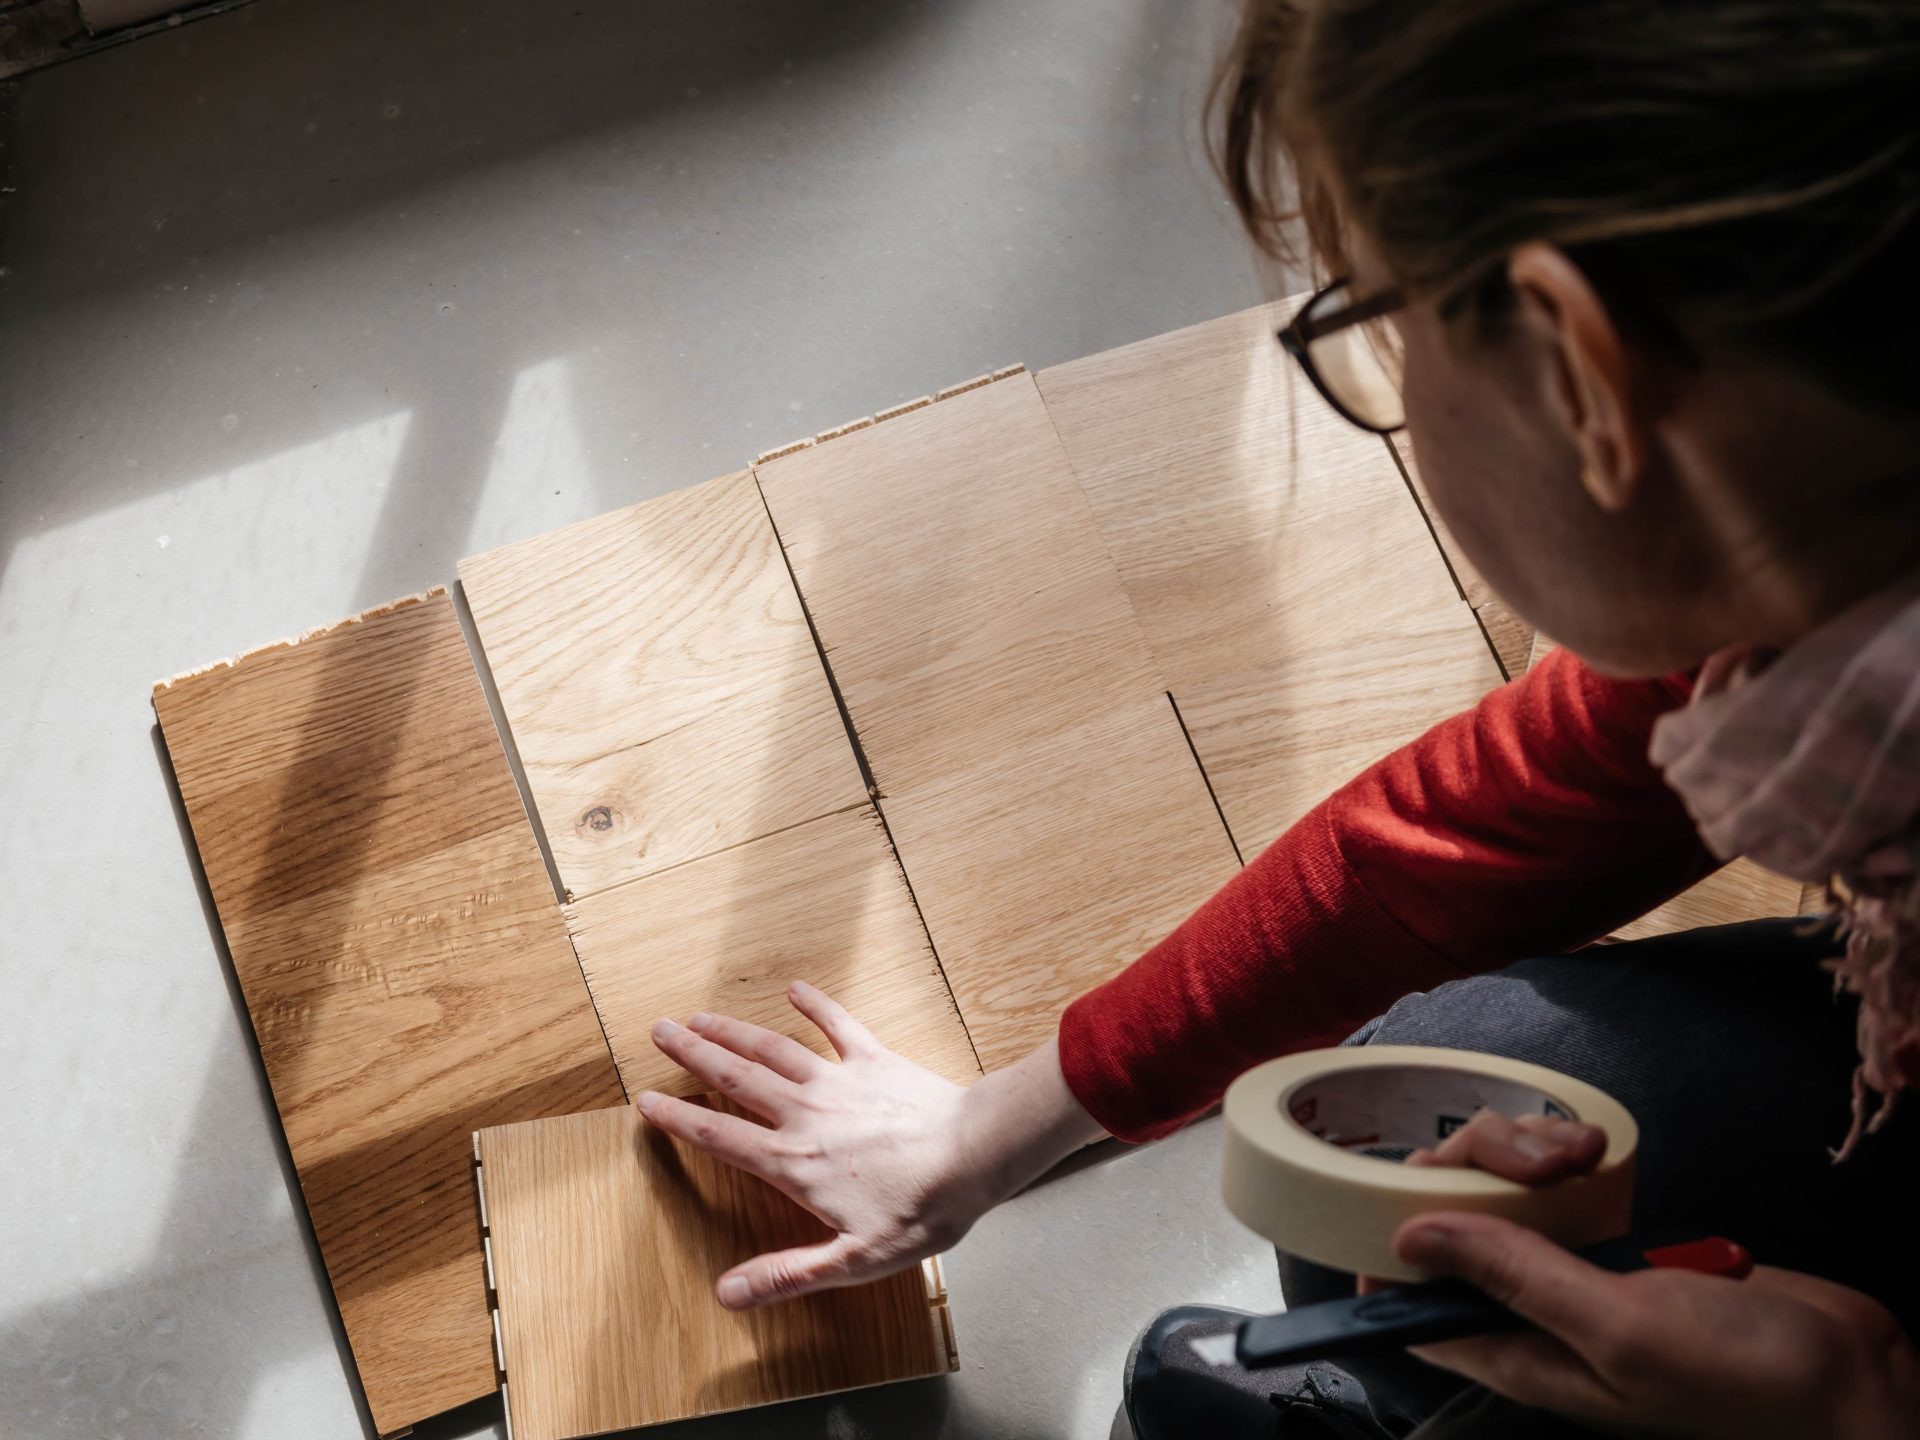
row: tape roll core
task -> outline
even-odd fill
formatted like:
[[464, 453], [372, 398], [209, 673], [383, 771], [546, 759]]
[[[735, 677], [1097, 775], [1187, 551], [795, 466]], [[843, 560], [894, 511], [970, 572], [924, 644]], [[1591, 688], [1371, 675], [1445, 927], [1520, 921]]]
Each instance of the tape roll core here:
[[[1303, 1052], [1258, 1066], [1232, 1083], [1224, 1102], [1223, 1198], [1232, 1214], [1285, 1252], [1344, 1271], [1403, 1281], [1423, 1278], [1392, 1255], [1391, 1236], [1406, 1218], [1436, 1210], [1466, 1211], [1505, 1217], [1567, 1245], [1587, 1245], [1623, 1234], [1629, 1229], [1638, 1128], [1628, 1111], [1603, 1091], [1545, 1067], [1474, 1052], [1430, 1047], [1380, 1045]], [[1608, 1138], [1605, 1153], [1593, 1173], [1542, 1187], [1528, 1187], [1476, 1169], [1404, 1166], [1397, 1159], [1413, 1147], [1435, 1145], [1482, 1107], [1510, 1115], [1550, 1114], [1598, 1125]]]

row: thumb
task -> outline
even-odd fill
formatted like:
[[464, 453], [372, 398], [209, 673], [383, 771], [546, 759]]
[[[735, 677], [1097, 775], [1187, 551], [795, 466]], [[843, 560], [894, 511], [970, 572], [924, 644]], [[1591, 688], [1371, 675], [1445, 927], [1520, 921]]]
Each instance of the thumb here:
[[723, 1273], [716, 1285], [716, 1295], [721, 1305], [730, 1310], [744, 1310], [834, 1287], [852, 1285], [873, 1277], [859, 1266], [860, 1248], [850, 1235], [842, 1234], [822, 1243], [757, 1256]]
[[1447, 1212], [1417, 1216], [1403, 1224], [1393, 1239], [1398, 1257], [1431, 1275], [1463, 1279], [1535, 1325], [1564, 1339], [1578, 1351], [1593, 1341], [1624, 1298], [1618, 1293], [1623, 1278], [1587, 1263], [1536, 1232], [1491, 1216]]

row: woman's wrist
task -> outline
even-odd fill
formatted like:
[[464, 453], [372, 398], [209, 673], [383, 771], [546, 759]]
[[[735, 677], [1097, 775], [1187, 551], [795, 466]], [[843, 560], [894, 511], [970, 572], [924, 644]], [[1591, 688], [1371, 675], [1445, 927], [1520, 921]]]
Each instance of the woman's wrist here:
[[1057, 1040], [1051, 1039], [1013, 1065], [983, 1075], [967, 1092], [962, 1111], [960, 1163], [977, 1190], [980, 1212], [1001, 1203], [1061, 1160], [1107, 1134], [1072, 1094], [1061, 1069]]

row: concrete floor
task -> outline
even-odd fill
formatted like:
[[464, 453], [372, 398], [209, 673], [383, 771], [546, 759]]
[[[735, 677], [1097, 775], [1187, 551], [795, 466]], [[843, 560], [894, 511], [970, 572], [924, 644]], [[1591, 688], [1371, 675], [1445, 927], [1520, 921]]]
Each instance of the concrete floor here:
[[[258, 4], [34, 76], [1, 95], [0, 332], [0, 1295], [0, 1428], [17, 1437], [348, 1437], [367, 1428], [236, 991], [227, 977], [151, 727], [150, 681], [452, 577], [458, 557], [734, 468], [763, 448], [1017, 359], [1039, 367], [1254, 303], [1266, 289], [1205, 170], [1196, 126], [1219, 12], [1174, 1], [748, 0], [697, 6], [615, 0], [263, 0]], [[986, 1220], [948, 1263], [964, 1368], [956, 1377], [663, 1431], [661, 1435], [1107, 1437], [1127, 1338], [1154, 1309], [1182, 1299], [1275, 1303], [1270, 1257], [1217, 1203], [1213, 1127], [1058, 1176]], [[496, 1434], [498, 1408], [485, 1401], [428, 1433]]]

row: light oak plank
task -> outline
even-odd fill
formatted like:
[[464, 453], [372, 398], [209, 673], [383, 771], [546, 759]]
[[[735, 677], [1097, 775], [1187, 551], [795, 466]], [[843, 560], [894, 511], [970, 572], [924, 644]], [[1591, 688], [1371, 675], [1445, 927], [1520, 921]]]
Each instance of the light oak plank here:
[[1031, 378], [1021, 372], [755, 467], [765, 496], [866, 755], [900, 856], [982, 1064], [1006, 1064], [1050, 1033], [1063, 1004], [1135, 957], [1231, 875], [1236, 861], [1117, 576]]
[[1387, 438], [1435, 538], [1467, 599], [1476, 609], [1495, 598], [1495, 593], [1457, 544], [1434, 507], [1430, 494], [1421, 475], [1412, 445], [1403, 431]]
[[562, 882], [573, 899], [833, 812], [860, 806], [867, 797], [818, 654], [751, 474], [741, 471], [460, 562], [460, 575]]
[[1543, 632], [1536, 632], [1529, 649], [1527, 668], [1531, 668], [1557, 647], [1557, 643]]
[[755, 1254], [827, 1239], [827, 1228], [768, 1186], [646, 1126], [631, 1107], [623, 1107], [484, 1130], [475, 1139], [495, 1278], [511, 1433], [519, 1440], [563, 1440], [950, 1370], [945, 1296], [931, 1267], [746, 1313], [725, 1312], [713, 1299], [712, 1284], [726, 1268]]
[[445, 594], [436, 594], [157, 688], [153, 699], [375, 1424], [386, 1434], [494, 1389], [489, 1316], [468, 1174], [471, 1131], [482, 1126], [617, 1102], [622, 1093], [457, 619]]
[[1475, 608], [1475, 612], [1504, 675], [1510, 679], [1523, 673], [1529, 664], [1535, 632], [1531, 626], [1509, 609], [1503, 600], [1491, 598]]
[[1802, 883], [1773, 874], [1745, 858], [1736, 860], [1649, 913], [1617, 929], [1614, 939], [1633, 940], [1697, 928], [1757, 919], [1792, 916], [1802, 913]]
[[628, 1094], [650, 1089], [691, 1096], [702, 1086], [654, 1048], [649, 1029], [662, 1016], [683, 1020], [696, 1010], [718, 1011], [789, 1035], [831, 1058], [830, 1046], [787, 1000], [787, 985], [796, 978], [818, 985], [859, 1017], [886, 1046], [960, 1083], [978, 1078], [978, 1065], [881, 822], [869, 807], [819, 819], [591, 896], [568, 907], [570, 931]]
[[1512, 679], [1529, 667], [1534, 635], [1533, 628], [1511, 610], [1484, 579], [1459, 546], [1435, 508], [1417, 466], [1413, 449], [1404, 432], [1387, 437], [1437, 542], [1464, 595], [1477, 616], [1505, 676]]
[[1441, 719], [1473, 704], [1499, 678], [1477, 629], [1461, 630], [1458, 607], [1437, 613], [1425, 627], [1409, 616], [1385, 634], [1327, 641], [1301, 640], [1267, 663], [1180, 690], [1175, 695], [1227, 821], [1244, 854], [1251, 856], [1271, 843], [1306, 812], [1363, 769]]
[[1285, 304], [1257, 308], [1040, 372], [1037, 382], [1240, 849], [1249, 856], [1361, 766], [1473, 702], [1503, 678], [1392, 457], [1379, 439], [1346, 424], [1313, 393], [1272, 337], [1288, 311]]

